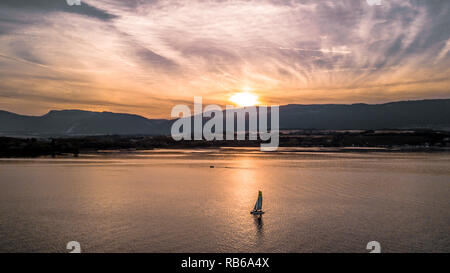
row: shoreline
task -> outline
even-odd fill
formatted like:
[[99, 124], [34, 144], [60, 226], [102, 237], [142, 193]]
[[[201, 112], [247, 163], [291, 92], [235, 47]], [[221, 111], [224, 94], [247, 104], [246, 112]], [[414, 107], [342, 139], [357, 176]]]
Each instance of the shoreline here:
[[63, 159], [64, 158], [76, 158], [88, 155], [102, 156], [124, 154], [135, 154], [153, 152], [164, 154], [165, 153], [176, 153], [183, 150], [196, 151], [221, 151], [225, 153], [233, 152], [256, 152], [266, 154], [277, 154], [326, 153], [354, 153], [367, 154], [372, 153], [381, 154], [385, 153], [389, 154], [398, 153], [405, 153], [403, 154], [416, 153], [430, 154], [437, 153], [450, 153], [450, 148], [434, 147], [397, 147], [393, 148], [371, 147], [279, 147], [279, 149], [275, 151], [260, 151], [259, 147], [234, 146], [232, 147], [170, 147], [147, 149], [118, 149], [96, 150], [88, 150], [80, 151], [77, 153], [61, 153], [51, 154], [29, 155], [0, 155], [0, 159], [22, 159], [45, 158]]
[[[188, 140], [176, 141], [169, 136], [129, 136], [108, 135], [104, 136], [91, 136], [59, 138], [26, 138], [0, 137], [0, 157], [4, 158], [15, 157], [64, 156], [71, 155], [75, 157], [81, 154], [94, 153], [101, 151], [136, 151], [160, 149], [176, 150], [187, 149], [254, 149], [259, 150], [261, 145], [265, 141], [257, 140], [217, 140], [212, 141], [200, 140]], [[290, 133], [283, 133], [279, 135], [279, 150], [266, 153], [289, 152], [338, 152], [342, 153], [351, 152], [363, 153], [374, 152], [381, 153], [404, 152], [423, 152], [427, 153], [442, 152], [450, 152], [450, 132], [416, 130], [418, 131], [368, 131], [357, 132], [351, 131], [330, 131], [324, 132], [312, 131], [294, 131]]]

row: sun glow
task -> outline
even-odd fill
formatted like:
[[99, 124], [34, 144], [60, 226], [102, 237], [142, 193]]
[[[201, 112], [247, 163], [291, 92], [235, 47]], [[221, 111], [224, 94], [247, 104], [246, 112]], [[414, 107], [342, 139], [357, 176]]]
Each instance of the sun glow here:
[[250, 106], [254, 106], [258, 104], [259, 104], [258, 97], [258, 96], [252, 93], [246, 92], [239, 92], [241, 93], [236, 93], [230, 97], [230, 101], [234, 103], [235, 105], [243, 107]]

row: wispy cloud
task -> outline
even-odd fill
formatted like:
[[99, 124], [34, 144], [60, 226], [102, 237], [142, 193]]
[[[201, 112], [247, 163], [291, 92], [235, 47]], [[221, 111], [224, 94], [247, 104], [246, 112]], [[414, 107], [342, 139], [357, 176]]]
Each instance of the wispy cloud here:
[[[366, 0], [283, 1], [277, 0], [229, 1], [83, 0], [81, 6], [67, 6], [64, 0], [40, 0], [34, 1], [6, 0], [0, 2], [0, 88], [2, 88], [0, 108], [24, 113], [39, 114], [51, 107], [114, 110], [134, 112], [149, 116], [168, 117], [171, 107], [178, 101], [190, 101], [194, 95], [202, 95], [207, 102], [224, 104], [232, 92], [248, 86], [261, 95], [261, 101], [269, 103], [282, 103], [378, 102], [405, 99], [450, 97], [449, 11], [450, 1], [425, 1], [382, 0], [380, 5], [369, 6]], [[40, 103], [30, 108], [32, 99], [39, 99]]]
[[23, 0], [3, 0], [0, 2], [0, 6], [5, 9], [11, 9], [24, 12], [31, 13], [45, 13], [60, 12], [73, 13], [88, 16], [99, 19], [103, 20], [107, 20], [115, 18], [115, 16], [102, 9], [99, 9], [94, 6], [84, 3], [80, 5], [69, 6], [65, 0]]

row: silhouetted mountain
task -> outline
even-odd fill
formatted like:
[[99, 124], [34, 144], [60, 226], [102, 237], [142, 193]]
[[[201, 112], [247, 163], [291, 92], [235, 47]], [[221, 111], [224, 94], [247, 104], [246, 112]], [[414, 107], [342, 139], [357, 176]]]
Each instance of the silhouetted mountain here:
[[27, 116], [19, 115], [3, 111], [0, 111], [0, 132], [4, 135], [44, 135], [49, 136], [80, 135], [162, 135], [170, 133], [170, 121], [158, 119], [147, 119], [141, 116], [128, 114], [122, 114], [106, 112], [95, 112], [76, 110], [69, 110], [55, 111], [53, 110], [42, 116]]
[[333, 130], [342, 129], [416, 129], [420, 128], [450, 130], [450, 99], [442, 99], [438, 100], [404, 101], [373, 105], [363, 104], [341, 105], [334, 104], [326, 105], [287, 105], [280, 108], [280, 128], [287, 129], [329, 129]]
[[[363, 104], [341, 105], [336, 104], [324, 105], [286, 105], [280, 107], [280, 129], [327, 129], [331, 130], [348, 129], [418, 129], [423, 128], [441, 130], [450, 130], [450, 99], [436, 100], [406, 101], [374, 105]], [[78, 135], [169, 135], [172, 121], [163, 119], [149, 119], [136, 115], [105, 112], [95, 112], [76, 110], [64, 110], [60, 111], [52, 111], [42, 116], [24, 116], [0, 110], [0, 134], [5, 135], [71, 136]]]

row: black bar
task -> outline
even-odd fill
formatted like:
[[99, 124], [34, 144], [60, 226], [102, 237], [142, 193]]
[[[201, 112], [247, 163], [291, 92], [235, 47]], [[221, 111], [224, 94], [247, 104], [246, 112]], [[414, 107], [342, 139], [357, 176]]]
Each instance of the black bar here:
[[[0, 255], [3, 267], [9, 265], [15, 271], [26, 268], [56, 270], [60, 272], [68, 270], [79, 272], [83, 272], [95, 270], [121, 272], [253, 272], [320, 272], [325, 270], [333, 272], [338, 270], [365, 272], [368, 270], [373, 271], [383, 272], [396, 266], [404, 272], [422, 267], [445, 265], [448, 254], [320, 254], [241, 254], [232, 253], [228, 254], [6, 254]], [[214, 260], [214, 267], [208, 266], [203, 262], [204, 267], [192, 267], [194, 260]], [[191, 267], [182, 267], [183, 263], [190, 259]], [[231, 259], [232, 263], [227, 263], [227, 259]]]

